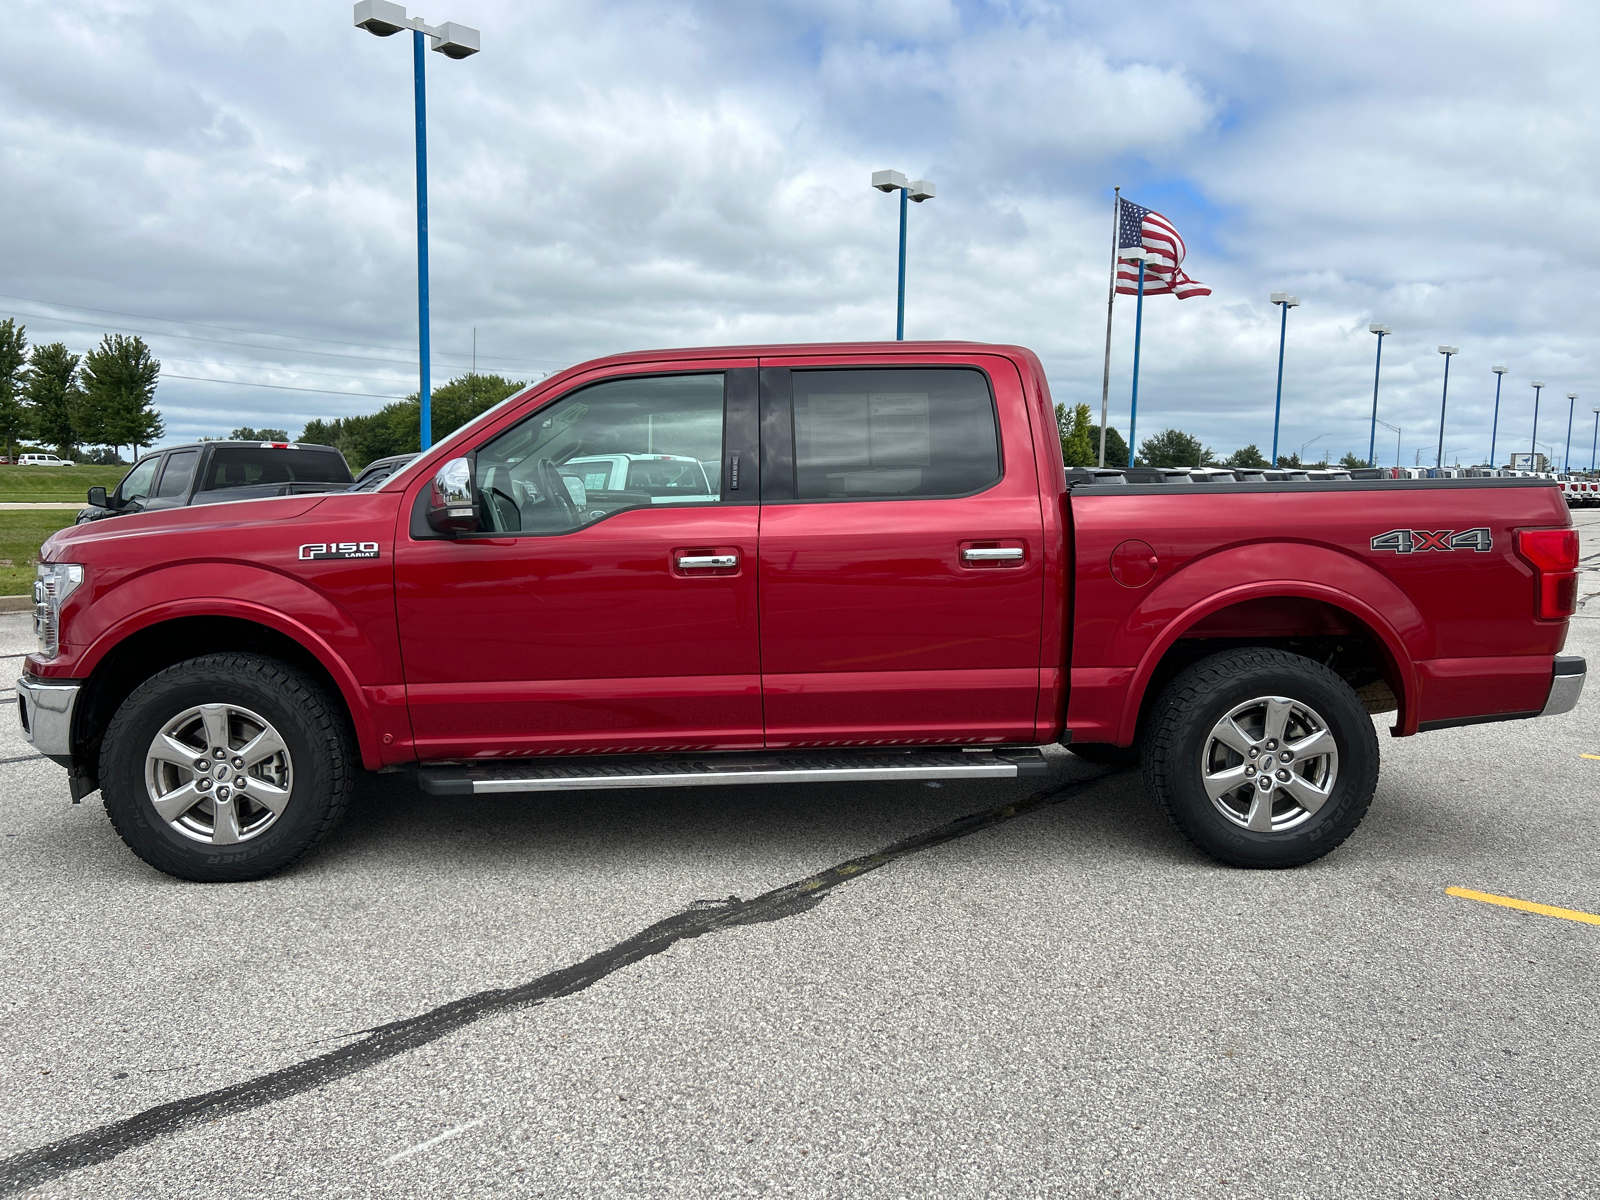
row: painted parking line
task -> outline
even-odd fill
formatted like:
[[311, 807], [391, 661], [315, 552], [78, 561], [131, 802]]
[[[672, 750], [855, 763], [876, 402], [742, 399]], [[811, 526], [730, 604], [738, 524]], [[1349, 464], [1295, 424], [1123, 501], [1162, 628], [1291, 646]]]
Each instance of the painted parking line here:
[[1452, 886], [1445, 889], [1449, 895], [1533, 913], [1596, 925], [1600, 925], [1600, 915], [1542, 904], [1519, 899]]
[[403, 1160], [442, 1142], [458, 1136], [465, 1132], [485, 1123], [488, 1118], [484, 1117], [459, 1125], [423, 1142], [408, 1148], [384, 1160], [383, 1165], [389, 1165]]
[[1594, 754], [1582, 753], [1579, 757], [1586, 759], [1600, 761], [1600, 754]]

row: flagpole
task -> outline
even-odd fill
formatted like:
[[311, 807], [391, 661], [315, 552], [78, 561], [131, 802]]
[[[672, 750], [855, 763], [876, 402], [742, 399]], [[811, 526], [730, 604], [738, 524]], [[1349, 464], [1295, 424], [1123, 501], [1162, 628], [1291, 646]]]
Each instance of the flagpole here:
[[1141, 255], [1139, 262], [1139, 271], [1136, 310], [1136, 323], [1130, 417], [1130, 430], [1128, 442], [1128, 467], [1133, 467], [1136, 462], [1136, 429], [1137, 401], [1142, 325], [1142, 306], [1146, 265], [1145, 258]]
[[1098, 465], [1104, 468], [1108, 419], [1109, 378], [1113, 317], [1118, 261], [1118, 230], [1120, 214], [1120, 184], [1114, 190], [1113, 223], [1112, 227], [1110, 284], [1108, 290], [1108, 306], [1102, 391], [1102, 405], [1099, 442]]

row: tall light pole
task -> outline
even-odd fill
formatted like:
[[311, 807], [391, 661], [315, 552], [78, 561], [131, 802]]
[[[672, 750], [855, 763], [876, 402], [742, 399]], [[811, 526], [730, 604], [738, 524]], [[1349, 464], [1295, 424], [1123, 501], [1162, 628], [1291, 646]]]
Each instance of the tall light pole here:
[[1281, 398], [1287, 313], [1289, 309], [1300, 304], [1299, 298], [1290, 294], [1281, 292], [1270, 294], [1271, 303], [1282, 306], [1282, 313], [1280, 327], [1280, 349], [1275, 406], [1274, 427], [1272, 453], [1272, 465], [1275, 469], [1278, 464], [1278, 455], [1277, 451], [1281, 416]]
[[885, 193], [900, 191], [899, 216], [898, 297], [897, 301], [896, 340], [904, 340], [905, 282], [906, 270], [907, 222], [907, 199], [920, 203], [935, 196], [935, 184], [926, 180], [908, 181], [901, 172], [890, 170], [873, 172], [871, 186]]
[[1600, 445], [1600, 407], [1593, 410], [1596, 417], [1594, 434], [1592, 438], [1591, 457], [1591, 475], [1596, 471], [1596, 450]]
[[1535, 469], [1537, 446], [1537, 433], [1540, 399], [1541, 392], [1544, 385], [1543, 381], [1532, 381], [1531, 386], [1536, 390], [1535, 407], [1533, 417], [1533, 430], [1531, 438], [1529, 466], [1530, 472]]
[[414, 95], [415, 114], [418, 263], [420, 441], [423, 451], [431, 447], [431, 358], [430, 341], [426, 129], [424, 39], [432, 42], [431, 49], [453, 59], [463, 59], [480, 51], [479, 30], [452, 22], [430, 27], [420, 18], [408, 18], [404, 5], [384, 0], [362, 0], [354, 5], [354, 25], [382, 38], [410, 29], [413, 33]]
[[1136, 466], [1136, 430], [1137, 401], [1142, 330], [1142, 303], [1144, 295], [1147, 262], [1152, 253], [1141, 247], [1134, 247], [1120, 252], [1118, 257], [1125, 261], [1137, 262], [1139, 270], [1137, 286], [1136, 320], [1130, 417], [1130, 431], [1128, 441], [1128, 467]]
[[1438, 346], [1438, 352], [1445, 357], [1445, 364], [1444, 381], [1441, 405], [1440, 427], [1436, 461], [1436, 469], [1442, 468], [1443, 445], [1448, 388], [1450, 358], [1459, 352], [1457, 347], [1445, 346]]
[[1380, 420], [1377, 423], [1395, 432], [1397, 436], [1396, 457], [1396, 468], [1398, 469], [1400, 465], [1401, 445], [1401, 428]]
[[1488, 465], [1491, 469], [1495, 468], [1495, 449], [1497, 434], [1498, 413], [1503, 377], [1509, 369], [1504, 366], [1494, 366], [1490, 368], [1497, 377], [1495, 403], [1491, 437], [1491, 447], [1488, 461]]
[[1328, 432], [1318, 435], [1301, 445], [1298, 457], [1301, 461], [1301, 465], [1304, 466], [1304, 458], [1307, 450], [1310, 445], [1323, 438], [1329, 436]]
[[1370, 332], [1377, 335], [1377, 351], [1375, 368], [1371, 433], [1369, 440], [1369, 449], [1368, 464], [1375, 467], [1375, 433], [1378, 422], [1377, 418], [1379, 383], [1381, 368], [1381, 355], [1383, 339], [1393, 331], [1385, 324], [1372, 324], [1368, 326]]
[[1578, 396], [1578, 393], [1566, 393], [1569, 403], [1569, 421], [1562, 468], [1563, 473], [1570, 474], [1570, 449], [1575, 401]]

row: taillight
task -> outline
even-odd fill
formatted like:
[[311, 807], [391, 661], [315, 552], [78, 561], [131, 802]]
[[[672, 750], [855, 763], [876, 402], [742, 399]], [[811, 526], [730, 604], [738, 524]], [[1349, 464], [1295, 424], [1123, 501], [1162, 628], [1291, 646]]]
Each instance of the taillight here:
[[1515, 535], [1518, 553], [1535, 568], [1538, 574], [1538, 616], [1543, 619], [1564, 619], [1572, 615], [1576, 607], [1577, 576], [1576, 571], [1579, 558], [1579, 539], [1576, 529], [1562, 529], [1521, 530]]

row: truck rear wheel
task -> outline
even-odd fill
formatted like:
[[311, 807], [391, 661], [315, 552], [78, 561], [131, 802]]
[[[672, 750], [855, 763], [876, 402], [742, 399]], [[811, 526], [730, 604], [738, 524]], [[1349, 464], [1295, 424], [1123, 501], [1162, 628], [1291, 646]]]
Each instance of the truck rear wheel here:
[[258, 879], [289, 866], [321, 841], [341, 817], [353, 791], [358, 760], [342, 714], [310, 676], [280, 661], [253, 654], [235, 653], [201, 656], [164, 669], [134, 690], [110, 721], [101, 748], [100, 781], [107, 814], [126, 844], [147, 863], [178, 878], [204, 883]]
[[1142, 763], [1147, 784], [1170, 819], [1197, 848], [1225, 864], [1250, 868], [1283, 868], [1301, 865], [1328, 854], [1353, 832], [1369, 807], [1378, 780], [1379, 752], [1371, 718], [1351, 687], [1332, 671], [1304, 657], [1260, 647], [1217, 654], [1187, 668], [1163, 691], [1149, 716]]

